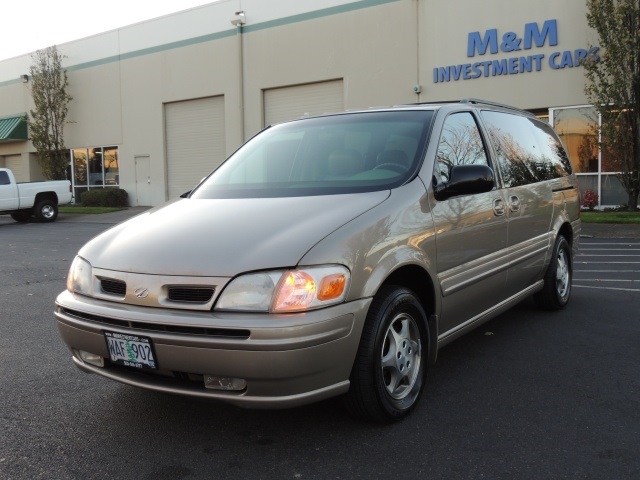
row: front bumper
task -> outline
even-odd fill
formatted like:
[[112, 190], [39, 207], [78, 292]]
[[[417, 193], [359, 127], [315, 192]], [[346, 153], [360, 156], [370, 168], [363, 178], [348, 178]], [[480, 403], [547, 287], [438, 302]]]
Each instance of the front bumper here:
[[[346, 392], [349, 387], [349, 376], [358, 347], [362, 328], [371, 299], [365, 299], [310, 312], [286, 315], [225, 313], [154, 308], [120, 304], [77, 295], [64, 291], [57, 299], [55, 309], [57, 325], [63, 340], [71, 350], [74, 363], [83, 371], [95, 373], [126, 384], [159, 391], [222, 400], [236, 405], [257, 408], [282, 408], [306, 404]], [[159, 369], [150, 373], [111, 364], [103, 331], [151, 337]], [[247, 387], [240, 392], [205, 389], [203, 375], [244, 379]], [[105, 359], [105, 367], [99, 367], [84, 362], [79, 355], [80, 350], [98, 355]]]

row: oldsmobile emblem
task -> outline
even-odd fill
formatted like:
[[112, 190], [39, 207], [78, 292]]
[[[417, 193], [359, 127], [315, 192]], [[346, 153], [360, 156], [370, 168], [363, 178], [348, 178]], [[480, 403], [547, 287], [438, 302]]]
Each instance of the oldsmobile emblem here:
[[146, 298], [148, 297], [149, 293], [148, 289], [144, 288], [137, 288], [134, 293], [136, 297], [141, 299]]

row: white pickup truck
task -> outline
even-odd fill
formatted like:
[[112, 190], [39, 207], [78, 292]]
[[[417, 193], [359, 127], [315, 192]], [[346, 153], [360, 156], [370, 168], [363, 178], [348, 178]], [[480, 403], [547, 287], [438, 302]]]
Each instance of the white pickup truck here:
[[20, 222], [25, 222], [33, 215], [39, 222], [52, 222], [58, 217], [58, 205], [70, 203], [72, 198], [71, 184], [68, 180], [21, 183], [16, 183], [15, 178], [11, 170], [4, 168], [0, 168], [0, 214], [10, 214], [13, 219]]

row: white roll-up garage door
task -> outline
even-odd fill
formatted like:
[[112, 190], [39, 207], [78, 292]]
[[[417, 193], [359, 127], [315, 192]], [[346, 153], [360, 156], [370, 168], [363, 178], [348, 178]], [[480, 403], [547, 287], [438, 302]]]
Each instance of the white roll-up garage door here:
[[25, 169], [23, 164], [21, 155], [11, 155], [5, 157], [5, 161], [6, 167], [11, 170], [15, 178], [16, 182], [26, 182], [30, 180], [28, 177], [27, 169]]
[[343, 80], [337, 80], [263, 90], [264, 114], [264, 126], [309, 115], [315, 115], [325, 113], [339, 112], [344, 110]]
[[177, 198], [183, 193], [192, 189], [207, 175], [226, 158], [224, 96], [213, 97], [165, 104], [165, 121], [167, 164], [167, 173], [168, 195], [169, 199]]

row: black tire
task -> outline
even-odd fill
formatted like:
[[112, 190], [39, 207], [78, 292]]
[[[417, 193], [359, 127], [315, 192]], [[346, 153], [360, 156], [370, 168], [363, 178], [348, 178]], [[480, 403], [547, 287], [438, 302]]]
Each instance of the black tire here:
[[363, 330], [357, 355], [350, 377], [350, 389], [345, 398], [346, 406], [352, 414], [365, 419], [386, 423], [398, 420], [408, 415], [417, 404], [424, 386], [429, 356], [429, 330], [427, 326], [427, 317], [422, 306], [414, 293], [404, 287], [392, 286], [383, 286], [376, 295], [369, 310]]
[[18, 222], [26, 222], [31, 218], [32, 214], [33, 213], [29, 210], [20, 210], [22, 211], [15, 212], [11, 214], [12, 219]]
[[564, 236], [558, 235], [553, 251], [553, 254], [549, 265], [545, 273], [543, 289], [534, 295], [534, 299], [539, 306], [548, 310], [560, 310], [566, 306], [570, 298], [572, 279], [572, 265], [571, 248]]
[[48, 199], [38, 201], [34, 208], [34, 215], [36, 219], [40, 222], [47, 223], [55, 221], [58, 215], [58, 206], [56, 201]]

